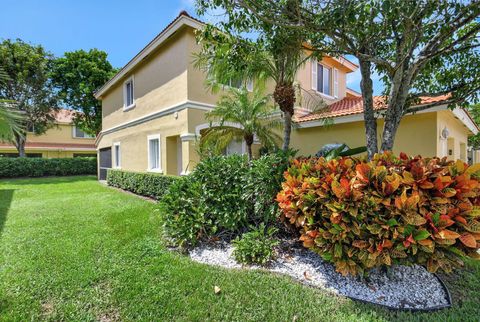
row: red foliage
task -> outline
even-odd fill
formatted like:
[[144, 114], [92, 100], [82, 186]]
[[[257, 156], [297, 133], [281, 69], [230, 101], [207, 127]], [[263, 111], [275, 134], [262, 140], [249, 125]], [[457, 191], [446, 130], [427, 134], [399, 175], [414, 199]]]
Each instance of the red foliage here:
[[463, 256], [479, 257], [477, 251], [480, 246], [480, 164], [469, 167], [462, 161], [452, 162], [445, 159], [412, 157], [402, 154], [398, 158], [390, 153], [384, 153], [367, 162], [361, 159], [346, 157], [328, 161], [323, 158], [296, 159], [286, 173], [282, 191], [276, 197], [282, 211], [282, 220], [299, 228], [304, 246], [313, 249], [325, 259], [333, 262], [340, 273], [355, 275], [373, 267], [395, 263], [414, 263], [425, 265], [429, 271], [434, 272], [440, 269], [449, 273], [455, 267], [463, 264], [461, 260]]

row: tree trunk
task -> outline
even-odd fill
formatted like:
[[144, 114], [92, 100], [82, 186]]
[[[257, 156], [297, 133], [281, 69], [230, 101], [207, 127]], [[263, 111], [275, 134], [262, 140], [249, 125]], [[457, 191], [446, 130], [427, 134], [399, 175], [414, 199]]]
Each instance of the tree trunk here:
[[252, 134], [245, 134], [244, 137], [245, 142], [247, 146], [248, 159], [250, 162], [253, 158], [252, 147], [252, 145], [254, 141], [254, 135]]
[[19, 157], [24, 157], [26, 156], [25, 151], [25, 137], [23, 137], [17, 134], [15, 134], [14, 139], [15, 139], [14, 143], [16, 147], [19, 154]]
[[378, 152], [377, 131], [377, 124], [376, 119], [374, 114], [373, 97], [373, 83], [371, 77], [371, 63], [363, 60], [359, 60], [360, 69], [362, 77], [360, 85], [362, 93], [363, 102], [364, 110], [364, 117], [366, 140], [367, 151], [368, 155], [368, 159], [373, 159], [374, 154]]
[[404, 115], [405, 108], [407, 101], [409, 90], [413, 75], [413, 71], [406, 66], [401, 66], [390, 79], [391, 83], [391, 89], [389, 95], [388, 102], [383, 131], [382, 140], [381, 151], [392, 151], [393, 149], [395, 137], [401, 120]]
[[273, 95], [274, 101], [277, 103], [280, 109], [284, 114], [284, 135], [283, 150], [288, 150], [290, 142], [291, 131], [292, 117], [294, 113], [295, 95], [295, 89], [293, 84], [287, 84], [277, 83]]
[[284, 115], [284, 136], [283, 145], [282, 149], [285, 151], [288, 150], [290, 142], [291, 133], [292, 123], [292, 116], [289, 112], [285, 112]]
[[253, 159], [252, 149], [252, 145], [251, 144], [247, 144], [247, 149], [249, 162], [250, 161]]

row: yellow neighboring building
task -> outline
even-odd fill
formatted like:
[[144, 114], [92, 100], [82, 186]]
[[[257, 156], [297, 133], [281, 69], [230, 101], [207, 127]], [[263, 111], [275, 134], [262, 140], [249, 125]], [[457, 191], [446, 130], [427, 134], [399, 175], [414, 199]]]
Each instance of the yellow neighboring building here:
[[[37, 135], [32, 132], [28, 132], [26, 141], [25, 150], [27, 157], [54, 158], [89, 157], [96, 157], [95, 138], [86, 134], [75, 126], [73, 122], [73, 113], [71, 110], [61, 109], [55, 115], [56, 120], [54, 127], [50, 128], [43, 134]], [[18, 153], [14, 145], [0, 141], [0, 157], [17, 157]]]
[[[205, 88], [205, 74], [193, 66], [193, 54], [199, 50], [195, 37], [195, 30], [203, 28], [203, 23], [183, 12], [171, 23], [110, 80], [95, 93], [96, 97], [102, 101], [102, 131], [97, 137], [96, 145], [99, 157], [99, 178], [104, 180], [108, 167], [143, 172], [147, 171], [177, 175], [189, 173], [198, 161], [197, 143], [203, 130], [209, 127], [204, 114], [213, 109], [219, 97]], [[314, 155], [324, 144], [336, 142], [345, 143], [352, 147], [365, 145], [361, 97], [346, 86], [347, 75], [359, 67], [344, 58], [325, 57], [319, 62], [310, 59], [297, 74], [297, 81], [304, 91], [302, 99], [298, 100], [294, 119], [297, 124], [292, 132], [292, 148], [297, 149], [304, 155]], [[435, 155], [467, 159], [467, 136], [477, 133], [478, 129], [466, 112], [460, 109], [451, 111], [440, 105], [415, 115], [405, 116], [396, 139], [395, 152], [403, 151], [410, 154]], [[320, 113], [314, 113], [301, 103], [313, 99], [329, 106]], [[230, 153], [245, 153], [245, 145], [240, 142], [233, 142], [226, 151]], [[330, 125], [325, 126], [324, 118], [331, 119]], [[246, 87], [250, 89], [256, 87], [254, 82]]]

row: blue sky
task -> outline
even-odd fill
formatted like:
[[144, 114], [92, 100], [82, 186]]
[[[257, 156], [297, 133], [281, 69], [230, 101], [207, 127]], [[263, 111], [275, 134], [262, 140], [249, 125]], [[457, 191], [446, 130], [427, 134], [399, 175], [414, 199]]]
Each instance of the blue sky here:
[[[97, 48], [107, 52], [110, 62], [116, 67], [122, 67], [184, 9], [194, 15], [194, 0], [141, 0], [131, 1], [119, 0], [115, 1], [109, 0], [2, 0], [2, 14], [0, 20], [0, 39], [14, 39], [18, 38], [34, 44], [40, 44], [57, 56], [61, 56], [66, 51], [81, 49]], [[352, 89], [359, 90], [360, 75], [358, 71], [349, 75], [347, 82]], [[375, 81], [377, 95], [380, 89], [379, 81]], [[213, 17], [203, 17], [204, 20], [210, 21], [217, 18]]]

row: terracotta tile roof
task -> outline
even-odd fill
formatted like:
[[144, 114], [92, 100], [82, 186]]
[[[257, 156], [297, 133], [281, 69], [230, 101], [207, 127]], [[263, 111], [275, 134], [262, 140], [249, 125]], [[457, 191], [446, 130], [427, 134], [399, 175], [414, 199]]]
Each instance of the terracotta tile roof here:
[[[362, 97], [346, 97], [345, 98], [330, 105], [324, 110], [306, 115], [302, 116], [296, 116], [294, 120], [299, 123], [327, 118], [331, 118], [364, 113]], [[443, 96], [431, 97], [421, 97], [420, 105], [436, 102], [442, 101], [446, 100], [449, 96], [444, 94]], [[374, 110], [386, 109], [385, 101], [385, 97], [381, 96], [374, 96]]]
[[[58, 150], [62, 150], [66, 149], [71, 150], [77, 149], [82, 150], [90, 150], [95, 151], [95, 144], [66, 143], [53, 143], [31, 142], [27, 142], [25, 146], [26, 149], [37, 149]], [[0, 143], [0, 148], [16, 148], [12, 144], [4, 143]]]
[[75, 115], [75, 111], [67, 109], [59, 109], [55, 114], [55, 118], [56, 122], [61, 123], [73, 123], [73, 119]]

